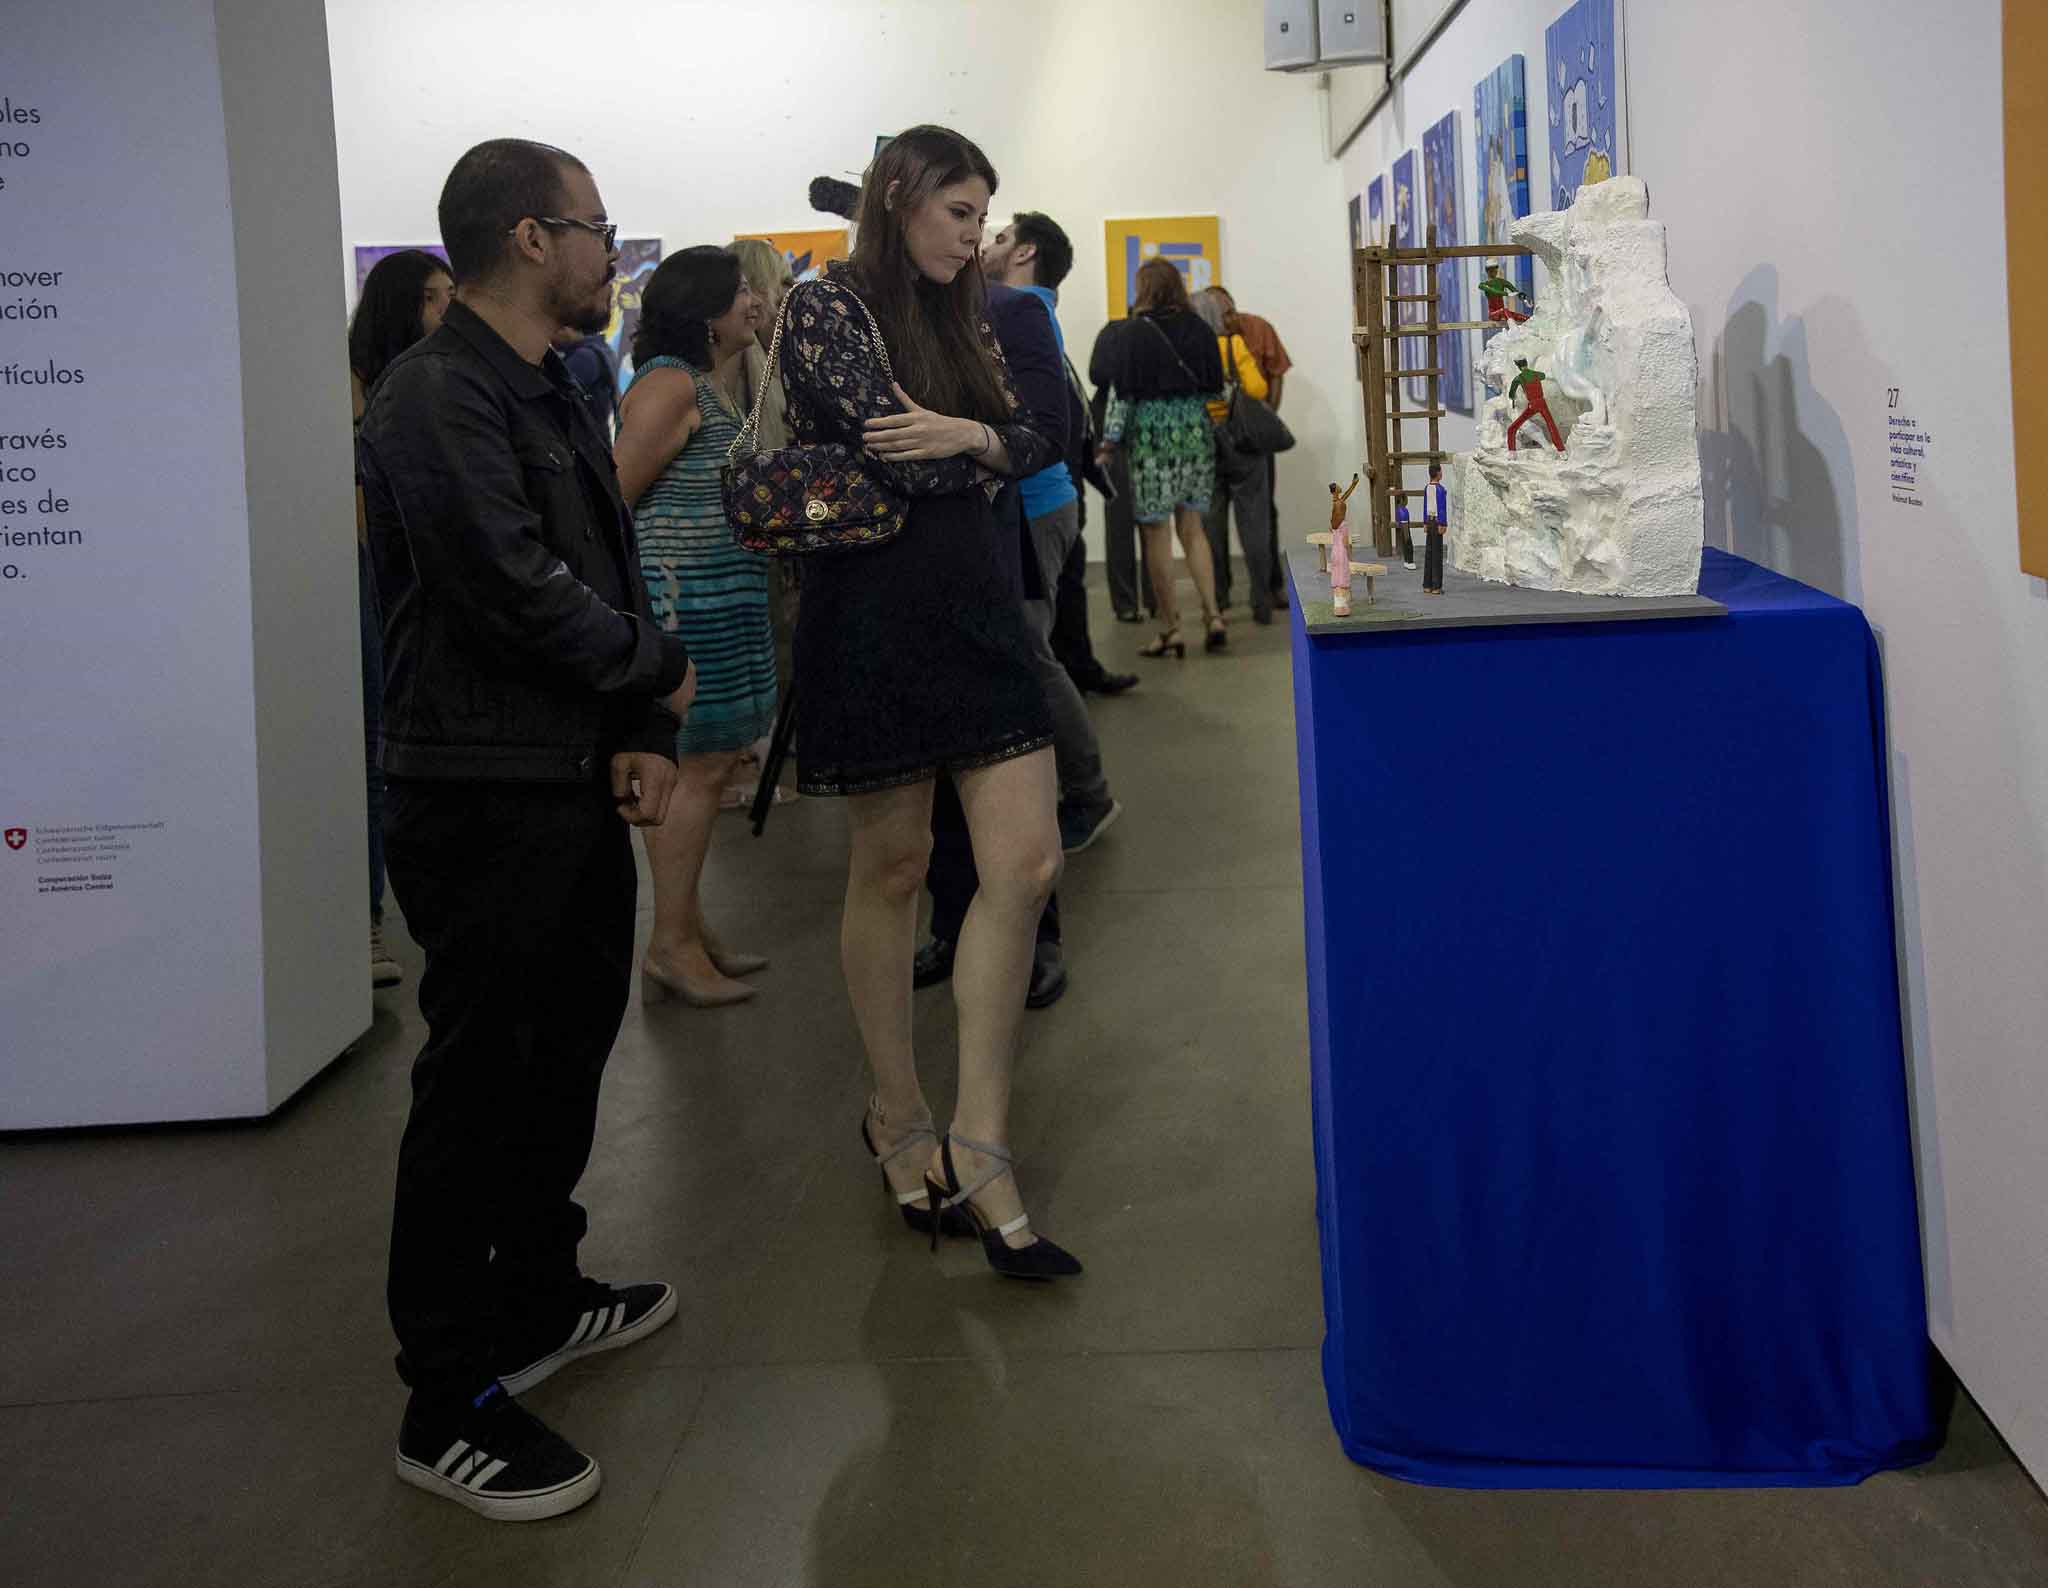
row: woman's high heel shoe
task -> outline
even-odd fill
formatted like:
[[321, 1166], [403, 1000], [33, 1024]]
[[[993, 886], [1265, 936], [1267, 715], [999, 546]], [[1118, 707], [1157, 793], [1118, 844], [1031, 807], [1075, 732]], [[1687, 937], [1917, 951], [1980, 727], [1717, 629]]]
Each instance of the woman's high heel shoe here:
[[[870, 1129], [869, 1115], [878, 1123], [885, 1123], [876, 1099], [872, 1099], [860, 1122], [863, 1144], [880, 1167], [885, 1191], [899, 1207], [906, 1224], [917, 1233], [930, 1234], [934, 1227], [927, 1188], [898, 1193], [888, 1179], [887, 1164], [918, 1147], [938, 1140], [937, 1132], [929, 1119], [906, 1126], [904, 1138], [885, 1155], [877, 1149]], [[955, 1209], [946, 1209], [939, 1218], [939, 1232], [951, 1236], [975, 1235], [976, 1228], [966, 1215]]]
[[725, 1007], [750, 1000], [758, 994], [758, 988], [752, 985], [741, 985], [734, 989], [711, 990], [693, 988], [686, 980], [659, 970], [651, 961], [642, 960], [642, 1004], [653, 1005], [672, 997], [691, 1007], [702, 1008]]
[[1211, 614], [1206, 621], [1207, 632], [1204, 643], [1205, 650], [1213, 652], [1227, 648], [1229, 642], [1226, 620], [1219, 614]]
[[1143, 657], [1162, 658], [1172, 653], [1177, 659], [1185, 659], [1186, 646], [1180, 635], [1180, 629], [1177, 624], [1161, 633], [1153, 643], [1140, 647], [1137, 654]]
[[[1026, 1213], [1000, 1226], [991, 1226], [968, 1199], [1012, 1170], [1015, 1161], [1005, 1150], [965, 1138], [956, 1138], [966, 1147], [996, 1161], [998, 1166], [985, 1173], [970, 1186], [961, 1190], [950, 1150], [954, 1134], [949, 1132], [940, 1142], [944, 1185], [927, 1173], [925, 1183], [928, 1209], [934, 1221], [951, 1212], [964, 1213], [981, 1239], [987, 1261], [998, 1273], [1014, 1278], [1044, 1281], [1080, 1274], [1083, 1266], [1074, 1256], [1041, 1235], [1024, 1247], [1011, 1248], [1004, 1237], [1022, 1231], [1030, 1221]], [[932, 1249], [937, 1250], [937, 1233], [932, 1234]]]

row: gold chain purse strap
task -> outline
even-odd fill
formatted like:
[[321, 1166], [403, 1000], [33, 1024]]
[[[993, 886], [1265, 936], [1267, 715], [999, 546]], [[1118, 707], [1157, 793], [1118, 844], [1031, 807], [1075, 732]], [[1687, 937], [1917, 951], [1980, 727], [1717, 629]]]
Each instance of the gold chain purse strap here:
[[[766, 395], [770, 381], [780, 381], [779, 348], [790, 309], [800, 288], [811, 283], [795, 283], [784, 296], [773, 332], [761, 383], [752, 409], [728, 450], [725, 461], [731, 465], [743, 451], [751, 452], [758, 439], [759, 423], [765, 408]], [[893, 370], [884, 339], [872, 312], [858, 292], [842, 287], [858, 304], [872, 334], [884, 373], [893, 389], [894, 381]]]

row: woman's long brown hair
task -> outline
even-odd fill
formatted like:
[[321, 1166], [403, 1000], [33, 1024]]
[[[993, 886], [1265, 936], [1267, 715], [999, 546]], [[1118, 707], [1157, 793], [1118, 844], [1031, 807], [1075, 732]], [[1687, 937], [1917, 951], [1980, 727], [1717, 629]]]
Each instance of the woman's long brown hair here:
[[1190, 304], [1184, 280], [1179, 270], [1167, 259], [1155, 256], [1141, 267], [1137, 275], [1133, 313], [1141, 313], [1189, 309]]
[[858, 284], [884, 334], [898, 383], [923, 406], [947, 415], [1000, 423], [1013, 419], [1000, 374], [978, 331], [986, 310], [986, 290], [977, 256], [944, 286], [918, 272], [908, 253], [903, 222], [939, 190], [978, 175], [994, 194], [999, 178], [981, 150], [967, 138], [946, 128], [924, 125], [900, 133], [884, 146], [865, 174], [857, 211], [857, 236], [852, 261]]

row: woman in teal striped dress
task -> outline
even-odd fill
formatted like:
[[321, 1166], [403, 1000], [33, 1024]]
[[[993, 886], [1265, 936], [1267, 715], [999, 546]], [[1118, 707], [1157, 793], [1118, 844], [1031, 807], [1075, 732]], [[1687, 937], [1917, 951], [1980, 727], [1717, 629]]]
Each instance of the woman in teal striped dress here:
[[704, 922], [699, 886], [724, 787], [750, 745], [771, 731], [776, 713], [775, 655], [768, 602], [769, 560], [736, 545], [723, 513], [719, 471], [741, 421], [713, 374], [725, 375], [754, 339], [760, 309], [731, 250], [705, 245], [670, 255], [647, 281], [633, 347], [635, 375], [622, 403], [615, 453], [622, 492], [633, 509], [644, 580], [660, 625], [684, 639], [697, 670], [697, 694], [678, 735], [679, 781], [664, 824], [643, 830], [654, 888], [656, 915], [641, 982], [648, 1001], [673, 995], [694, 1006], [716, 1006], [750, 999], [757, 989], [736, 978], [765, 967], [765, 959], [731, 950]]

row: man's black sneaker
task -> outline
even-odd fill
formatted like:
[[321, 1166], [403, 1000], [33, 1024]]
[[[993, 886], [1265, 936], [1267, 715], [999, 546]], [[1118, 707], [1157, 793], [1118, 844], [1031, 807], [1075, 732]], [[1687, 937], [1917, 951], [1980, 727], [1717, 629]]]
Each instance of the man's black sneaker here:
[[395, 1470], [400, 1479], [427, 1492], [457, 1502], [487, 1518], [502, 1521], [534, 1521], [565, 1514], [592, 1499], [601, 1487], [601, 1470], [595, 1462], [522, 1407], [496, 1382], [472, 1403], [446, 1418], [423, 1411], [417, 1393], [407, 1408], [398, 1439]]
[[587, 1280], [577, 1313], [565, 1319], [557, 1329], [511, 1353], [518, 1359], [500, 1378], [509, 1393], [518, 1395], [542, 1382], [562, 1366], [581, 1357], [631, 1345], [671, 1321], [677, 1312], [675, 1288], [662, 1282], [615, 1288]]
[[1132, 673], [1115, 673], [1099, 668], [1097, 673], [1084, 682], [1077, 680], [1077, 686], [1085, 693], [1097, 693], [1107, 697], [1121, 694], [1137, 686], [1140, 681], [1139, 675]]
[[1123, 812], [1121, 803], [1111, 798], [1099, 806], [1087, 808], [1063, 804], [1058, 808], [1057, 817], [1064, 854], [1077, 854], [1089, 848]]
[[1064, 963], [1062, 947], [1058, 942], [1039, 941], [1035, 947], [1033, 968], [1026, 999], [1026, 1009], [1036, 1010], [1048, 1007], [1064, 995], [1068, 985], [1068, 974]]
[[956, 944], [951, 940], [935, 937], [916, 951], [913, 973], [913, 984], [916, 989], [928, 988], [949, 979], [952, 975]]

